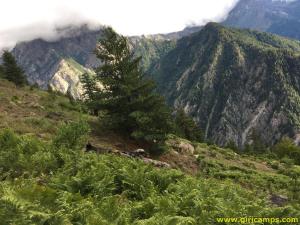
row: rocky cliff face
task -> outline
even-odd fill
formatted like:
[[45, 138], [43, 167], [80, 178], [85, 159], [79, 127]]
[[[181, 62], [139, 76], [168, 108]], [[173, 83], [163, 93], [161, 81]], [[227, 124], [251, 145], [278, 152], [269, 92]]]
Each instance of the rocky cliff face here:
[[93, 74], [92, 73], [94, 72], [90, 70], [85, 68], [72, 59], [68, 58], [70, 59], [62, 59], [58, 65], [57, 69], [49, 82], [49, 87], [54, 91], [62, 93], [68, 95], [74, 99], [82, 99], [83, 95], [83, 89], [82, 85], [80, 81], [80, 77], [85, 73]]
[[13, 49], [13, 53], [19, 63], [25, 71], [26, 74], [30, 83], [36, 83], [45, 89], [57, 70], [62, 59], [67, 58], [71, 58], [83, 66], [89, 68], [96, 67], [99, 63], [93, 53], [97, 40], [101, 35], [101, 29], [94, 31], [90, 30], [85, 25], [83, 27], [68, 31], [68, 35], [56, 41], [51, 42], [42, 40], [40, 39], [29, 42], [19, 44]]
[[151, 68], [151, 73], [158, 84], [158, 89], [166, 98], [169, 104], [178, 107], [183, 107], [198, 123], [205, 133], [206, 138], [224, 146], [228, 141], [234, 141], [240, 147], [251, 141], [251, 135], [253, 131], [261, 135], [262, 139], [269, 144], [273, 144], [277, 140], [285, 135], [293, 137], [298, 133], [300, 126], [299, 120], [300, 112], [300, 42], [292, 41], [264, 33], [226, 28], [214, 23], [210, 23], [201, 31], [178, 41], [177, 46], [172, 50], [155, 65]]
[[227, 25], [240, 28], [249, 28], [262, 31], [265, 31], [292, 38], [296, 39], [300, 39], [300, 0], [240, 0], [236, 6], [230, 13], [224, 24]]

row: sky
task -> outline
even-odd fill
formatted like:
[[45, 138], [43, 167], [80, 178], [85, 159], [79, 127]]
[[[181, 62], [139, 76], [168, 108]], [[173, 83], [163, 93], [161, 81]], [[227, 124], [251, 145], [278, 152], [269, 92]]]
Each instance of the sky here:
[[68, 26], [70, 25], [79, 26], [83, 24], [89, 24], [90, 28], [94, 29], [101, 25], [107, 25], [111, 26], [118, 32], [124, 35], [135, 35], [163, 33], [178, 31], [183, 29], [187, 26], [196, 25], [203, 25], [210, 21], [220, 21], [224, 19], [228, 13], [234, 6], [238, 0], [8, 0], [10, 1], [0, 0], [0, 49], [11, 48], [18, 42], [25, 41], [29, 41], [38, 38], [42, 38], [46, 40], [54, 40], [58, 38], [63, 34], [57, 32], [57, 28]]

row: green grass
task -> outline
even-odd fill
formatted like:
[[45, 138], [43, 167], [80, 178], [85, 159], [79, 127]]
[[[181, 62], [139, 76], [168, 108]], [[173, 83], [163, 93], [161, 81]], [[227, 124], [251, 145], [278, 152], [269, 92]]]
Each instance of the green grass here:
[[72, 67], [76, 69], [82, 74], [86, 72], [86, 70], [83, 66], [78, 63], [73, 59], [72, 58], [68, 58], [66, 59], [65, 59]]
[[[139, 160], [125, 158], [114, 155], [101, 155], [93, 153], [84, 153], [82, 149], [88, 140], [98, 146], [110, 149], [131, 150], [138, 148], [137, 143], [125, 139], [101, 127], [98, 118], [88, 115], [81, 103], [71, 102], [66, 96], [27, 87], [17, 89], [9, 82], [0, 79], [0, 220], [0, 224], [93, 224], [163, 224], [195, 224], [206, 225], [215, 224], [216, 217], [242, 217], [247, 216], [278, 217], [300, 217], [299, 190], [295, 190], [298, 181], [294, 179], [299, 167], [286, 160], [280, 161], [263, 156], [259, 157], [238, 154], [231, 150], [203, 143], [194, 143], [171, 135], [167, 152], [156, 159], [170, 163], [174, 169], [157, 169]], [[288, 202], [280, 207], [270, 201], [271, 195], [283, 195], [288, 197]], [[181, 142], [194, 146], [194, 154], [187, 153], [178, 147]], [[91, 128], [90, 133], [82, 121], [87, 121]]]

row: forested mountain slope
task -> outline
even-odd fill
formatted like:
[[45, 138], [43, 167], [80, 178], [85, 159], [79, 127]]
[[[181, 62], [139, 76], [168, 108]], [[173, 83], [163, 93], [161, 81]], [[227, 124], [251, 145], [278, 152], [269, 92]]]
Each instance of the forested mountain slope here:
[[198, 123], [205, 133], [206, 139], [211, 140], [219, 144], [224, 145], [230, 141], [234, 141], [240, 148], [250, 141], [253, 132], [257, 133], [267, 144], [273, 144], [283, 136], [295, 137], [299, 130], [300, 102], [300, 56], [300, 42], [293, 41], [265, 33], [253, 31], [226, 28], [218, 24], [210, 23], [199, 32], [179, 40], [175, 48], [162, 58], [149, 72], [158, 83], [158, 91], [164, 95], [170, 105], [177, 107], [183, 107]]

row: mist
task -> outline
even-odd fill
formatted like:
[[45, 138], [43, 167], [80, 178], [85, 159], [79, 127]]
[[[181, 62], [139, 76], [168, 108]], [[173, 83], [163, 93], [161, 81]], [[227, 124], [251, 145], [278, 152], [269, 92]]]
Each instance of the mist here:
[[230, 10], [234, 7], [238, 0], [165, 0], [161, 1], [157, 0], [58, 0], [27, 0], [25, 1], [15, 0], [1, 2], [0, 17], [0, 49], [9, 49], [14, 47], [18, 42], [29, 41], [37, 38], [41, 38], [49, 41], [58, 39], [66, 34], [59, 29], [68, 26], [80, 26], [84, 24], [88, 25], [90, 29], [96, 29], [101, 25], [107, 25], [111, 26], [117, 31], [124, 35], [136, 35], [174, 32], [181, 30], [190, 25], [202, 25], [210, 21], [222, 21], [227, 15]]

